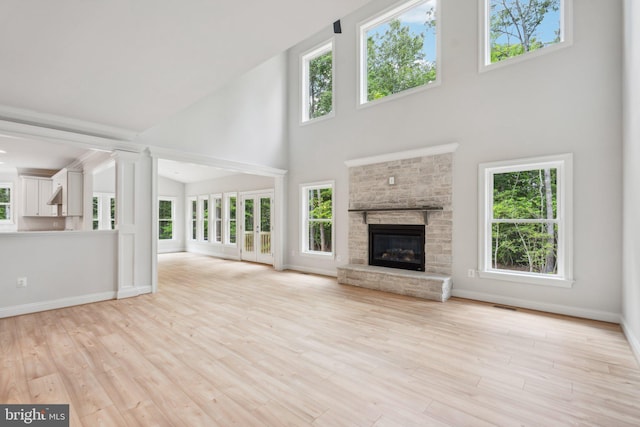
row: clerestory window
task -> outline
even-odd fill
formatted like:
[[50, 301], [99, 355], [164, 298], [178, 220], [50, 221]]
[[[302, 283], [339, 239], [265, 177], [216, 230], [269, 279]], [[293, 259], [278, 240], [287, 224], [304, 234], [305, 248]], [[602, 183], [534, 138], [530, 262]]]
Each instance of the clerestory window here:
[[525, 58], [538, 55], [568, 45], [571, 39], [571, 18], [572, 0], [480, 0], [483, 8], [481, 15], [482, 41], [482, 60], [481, 69], [494, 64], [510, 62], [515, 58]]
[[364, 104], [406, 91], [414, 90], [439, 81], [438, 21], [438, 0], [410, 0], [375, 17], [360, 25], [360, 105]]
[[301, 56], [302, 84], [301, 92], [302, 94], [302, 122], [306, 122], [323, 117], [333, 116], [334, 106], [333, 102], [334, 96], [333, 84], [334, 78], [334, 69], [333, 40], [319, 46], [306, 53]]

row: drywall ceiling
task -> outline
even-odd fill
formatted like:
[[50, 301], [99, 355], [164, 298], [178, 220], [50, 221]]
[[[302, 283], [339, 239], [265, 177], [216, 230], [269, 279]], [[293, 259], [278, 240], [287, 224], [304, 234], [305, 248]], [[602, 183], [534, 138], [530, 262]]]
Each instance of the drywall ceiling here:
[[237, 174], [237, 172], [232, 172], [204, 165], [180, 162], [163, 159], [158, 159], [158, 175], [183, 183], [195, 183]]
[[205, 96], [224, 86], [229, 81], [331, 24], [337, 19], [366, 4], [370, 0], [325, 0], [321, 2], [304, 0], [246, 0], [237, 2], [217, 0], [1, 0], [0, 5], [0, 105], [85, 121], [137, 132], [146, 130]]
[[81, 148], [68, 144], [60, 144], [0, 134], [0, 173], [16, 173], [17, 169], [37, 169], [58, 170], [67, 166], [76, 160], [86, 155], [90, 150]]

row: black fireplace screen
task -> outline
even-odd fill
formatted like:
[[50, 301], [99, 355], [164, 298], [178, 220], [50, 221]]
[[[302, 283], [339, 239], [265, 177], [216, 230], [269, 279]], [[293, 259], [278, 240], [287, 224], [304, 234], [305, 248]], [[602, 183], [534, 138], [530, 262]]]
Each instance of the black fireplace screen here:
[[425, 225], [391, 225], [369, 224], [369, 264], [373, 265], [396, 268], [420, 271], [425, 271]]

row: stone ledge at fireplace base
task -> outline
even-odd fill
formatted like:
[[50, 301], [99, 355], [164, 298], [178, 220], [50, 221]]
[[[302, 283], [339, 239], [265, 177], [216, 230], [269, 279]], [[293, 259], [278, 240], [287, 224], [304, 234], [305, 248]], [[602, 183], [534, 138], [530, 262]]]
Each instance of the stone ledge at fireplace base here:
[[356, 264], [350, 264], [338, 267], [338, 283], [350, 285], [393, 293], [421, 298], [443, 302], [450, 298], [452, 285], [451, 277], [430, 273], [382, 267]]

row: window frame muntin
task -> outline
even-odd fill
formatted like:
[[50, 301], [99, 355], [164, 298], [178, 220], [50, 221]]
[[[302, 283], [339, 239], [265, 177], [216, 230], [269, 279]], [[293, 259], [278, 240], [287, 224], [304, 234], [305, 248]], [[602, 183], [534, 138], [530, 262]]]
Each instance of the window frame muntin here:
[[[335, 208], [336, 192], [334, 179], [328, 181], [324, 181], [304, 184], [300, 184], [300, 202], [301, 210], [300, 214], [301, 219], [300, 254], [307, 256], [322, 257], [326, 258], [334, 257], [336, 252], [335, 245], [336, 224], [335, 223]], [[309, 245], [309, 208], [308, 191], [314, 189], [321, 189], [323, 188], [331, 188], [332, 192], [332, 216], [330, 221], [332, 225], [331, 238], [331, 252], [312, 251], [308, 249]], [[321, 220], [315, 222], [328, 222], [328, 220]]]
[[490, 25], [490, 15], [491, 17], [490, 4], [491, 0], [482, 0], [478, 2], [479, 6], [479, 11], [478, 15], [480, 20], [478, 27], [479, 35], [478, 40], [479, 44], [478, 65], [480, 73], [500, 68], [539, 57], [573, 45], [573, 0], [560, 0], [561, 41], [545, 48], [532, 51], [491, 64]]
[[385, 102], [398, 99], [421, 91], [440, 86], [442, 81], [442, 63], [441, 34], [442, 30], [441, 23], [441, 0], [435, 0], [436, 6], [435, 16], [436, 24], [436, 79], [428, 83], [408, 89], [377, 99], [369, 101], [366, 99], [368, 94], [367, 53], [366, 32], [372, 28], [401, 15], [405, 12], [418, 5], [431, 0], [402, 0], [379, 12], [361, 21], [357, 25], [357, 38], [358, 60], [356, 94], [356, 109], [369, 107], [373, 105], [378, 105]]
[[[304, 125], [328, 119], [335, 117], [336, 74], [335, 59], [335, 37], [331, 37], [330, 39], [318, 44], [299, 55], [300, 97], [300, 124]], [[312, 118], [309, 115], [309, 106], [307, 101], [309, 93], [309, 65], [310, 61], [328, 52], [331, 52], [332, 58], [332, 103], [330, 112], [320, 117]]]
[[[574, 282], [573, 273], [573, 157], [571, 153], [557, 155], [492, 162], [479, 164], [478, 173], [478, 201], [479, 205], [478, 224], [478, 277], [483, 278], [488, 278], [529, 284], [571, 288]], [[542, 169], [546, 167], [557, 168], [557, 208], [555, 220], [532, 220], [536, 223], [556, 221], [558, 225], [558, 273], [553, 275], [496, 269], [491, 267], [493, 211], [493, 175], [497, 173], [503, 173]], [[514, 220], [520, 224], [527, 220]], [[508, 222], [512, 220], [501, 219], [500, 222]]]

